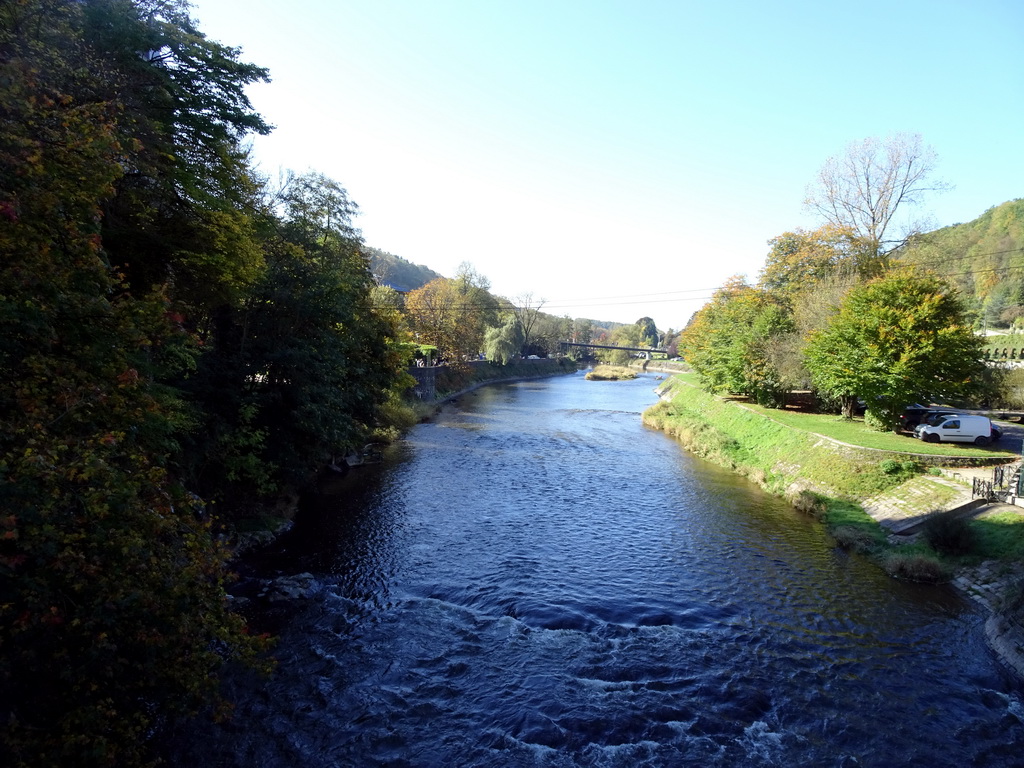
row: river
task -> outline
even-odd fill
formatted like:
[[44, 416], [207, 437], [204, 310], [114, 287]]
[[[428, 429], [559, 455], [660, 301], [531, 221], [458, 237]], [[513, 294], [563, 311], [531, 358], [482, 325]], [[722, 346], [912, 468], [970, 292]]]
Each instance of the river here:
[[221, 727], [195, 725], [176, 747], [174, 762], [229, 766], [862, 766], [1007, 766], [1024, 764], [1023, 688], [999, 666], [982, 639], [983, 612], [950, 588], [896, 583], [863, 559], [838, 550], [819, 525], [741, 478], [689, 455], [671, 439], [642, 425], [639, 413], [656, 400], [652, 375], [627, 382], [587, 382], [579, 375], [481, 388], [412, 431], [381, 464], [304, 507], [291, 532], [261, 565], [317, 576], [313, 596], [278, 613], [278, 673], [269, 681], [240, 675], [228, 685], [238, 704], [233, 722]]

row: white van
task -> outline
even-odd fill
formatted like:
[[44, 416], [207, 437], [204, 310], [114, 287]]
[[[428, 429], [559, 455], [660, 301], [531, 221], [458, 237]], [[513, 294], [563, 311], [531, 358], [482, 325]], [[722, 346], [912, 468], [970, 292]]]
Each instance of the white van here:
[[939, 419], [934, 419], [933, 423], [920, 425], [916, 433], [919, 438], [926, 442], [960, 442], [973, 443], [984, 446], [990, 444], [993, 439], [993, 431], [990, 419], [984, 416], [960, 414], [951, 414]]

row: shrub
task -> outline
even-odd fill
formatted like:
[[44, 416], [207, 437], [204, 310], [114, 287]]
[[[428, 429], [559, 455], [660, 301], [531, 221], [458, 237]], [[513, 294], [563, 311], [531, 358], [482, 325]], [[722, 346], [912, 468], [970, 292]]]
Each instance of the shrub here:
[[892, 427], [877, 414], [871, 410], [865, 411], [864, 420], [864, 424], [871, 429], [882, 432], [891, 431]]
[[993, 398], [993, 405], [1001, 408], [1012, 409], [1024, 408], [1024, 369], [1016, 368], [1007, 370], [1000, 370], [996, 384], [997, 391]]
[[877, 532], [867, 528], [858, 526], [840, 526], [832, 530], [832, 534], [838, 546], [844, 549], [862, 553], [868, 553], [875, 549], [880, 543], [880, 537]]
[[881, 462], [880, 466], [883, 472], [888, 475], [895, 475], [901, 471], [901, 463], [893, 459], [886, 459]]
[[803, 513], [808, 514], [818, 519], [822, 518], [824, 511], [824, 506], [817, 495], [807, 490], [801, 490], [796, 493], [790, 495], [789, 500], [794, 508]]
[[887, 459], [880, 462], [880, 468], [885, 475], [892, 476], [902, 476], [909, 477], [916, 474], [921, 471], [921, 466], [916, 462], [912, 460], [908, 460], [898, 461], [894, 459]]
[[934, 557], [920, 552], [889, 551], [883, 559], [882, 565], [885, 571], [892, 577], [911, 581], [933, 583], [943, 582], [949, 580], [949, 572], [947, 567]]
[[942, 554], [953, 556], [958, 556], [970, 553], [974, 546], [974, 535], [967, 519], [949, 514], [937, 514], [930, 518], [925, 524], [922, 531], [924, 539], [933, 549]]

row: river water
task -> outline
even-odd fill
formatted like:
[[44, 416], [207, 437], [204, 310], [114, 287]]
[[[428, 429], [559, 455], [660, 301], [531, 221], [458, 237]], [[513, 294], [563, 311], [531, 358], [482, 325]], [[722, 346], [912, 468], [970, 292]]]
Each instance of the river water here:
[[1007, 766], [1024, 764], [1022, 686], [1002, 670], [983, 641], [983, 612], [950, 589], [897, 583], [863, 560], [837, 549], [818, 524], [732, 474], [691, 457], [672, 440], [641, 425], [640, 412], [655, 401], [651, 375], [631, 382], [588, 382], [580, 375], [482, 388], [410, 433], [383, 463], [304, 508], [294, 529], [264, 566], [315, 574], [318, 586], [310, 599], [279, 614], [278, 672], [271, 681], [241, 677], [230, 682], [237, 706], [234, 722], [217, 728], [197, 725], [176, 749], [176, 762], [228, 766]]

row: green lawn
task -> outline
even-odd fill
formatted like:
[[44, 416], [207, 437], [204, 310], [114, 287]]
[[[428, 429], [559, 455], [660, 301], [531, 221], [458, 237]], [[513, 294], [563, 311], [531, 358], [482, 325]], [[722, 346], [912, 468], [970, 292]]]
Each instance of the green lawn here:
[[[996, 445], [985, 447], [944, 443], [926, 443], [915, 438], [890, 432], [878, 432], [866, 426], [862, 418], [847, 420], [836, 414], [818, 414], [768, 408], [743, 401], [744, 406], [787, 426], [823, 435], [851, 445], [884, 450], [931, 455], [976, 457], [1004, 456], [1011, 457], [1016, 455]], [[696, 387], [699, 380], [698, 374], [682, 374], [675, 377]]]
[[931, 455], [980, 456], [1014, 455], [995, 444], [987, 447], [947, 443], [928, 443], [909, 436], [888, 432], [879, 432], [866, 426], [862, 418], [847, 420], [836, 414], [815, 414], [767, 408], [750, 404], [744, 405], [785, 425], [824, 435], [840, 441], [869, 448]]

